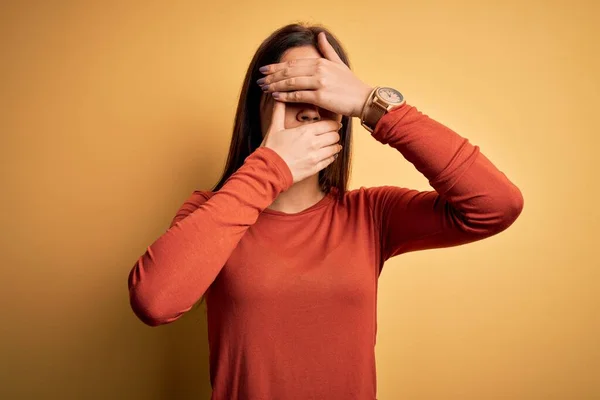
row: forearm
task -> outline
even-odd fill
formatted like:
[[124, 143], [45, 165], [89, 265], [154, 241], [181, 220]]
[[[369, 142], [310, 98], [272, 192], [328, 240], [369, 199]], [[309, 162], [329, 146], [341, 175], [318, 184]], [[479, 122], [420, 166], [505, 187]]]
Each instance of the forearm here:
[[178, 221], [156, 240], [137, 261], [130, 273], [128, 282], [130, 293], [131, 306], [140, 319], [151, 326], [173, 321], [191, 308], [202, 296], [216, 277], [248, 228], [255, 223], [260, 213], [273, 202], [278, 195], [292, 185], [292, 176], [280, 165], [283, 161], [271, 149], [261, 148], [246, 159], [246, 161], [213, 196], [184, 218]]
[[466, 139], [444, 125], [427, 116], [408, 104], [404, 104], [381, 118], [372, 135], [378, 140], [395, 148], [427, 178], [431, 186], [453, 206], [473, 229], [498, 229], [512, 222], [522, 208], [523, 199], [520, 190], [480, 152], [479, 147], [473, 145]]

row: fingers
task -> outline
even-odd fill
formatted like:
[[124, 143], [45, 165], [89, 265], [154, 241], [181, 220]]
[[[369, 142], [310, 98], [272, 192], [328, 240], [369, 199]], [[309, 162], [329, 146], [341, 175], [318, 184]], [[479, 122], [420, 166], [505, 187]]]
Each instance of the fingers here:
[[323, 169], [336, 160], [337, 156], [336, 156], [341, 150], [343, 146], [336, 144], [321, 148], [317, 153], [320, 160], [315, 166], [315, 173]]
[[341, 59], [327, 39], [325, 32], [320, 32], [318, 35], [318, 42], [319, 48], [328, 60], [332, 61], [336, 63], [345, 65]]
[[317, 136], [324, 134], [328, 132], [337, 132], [342, 126], [342, 124], [336, 121], [328, 119], [324, 119], [313, 123], [302, 125], [293, 129], [298, 131], [300, 133], [304, 133]]
[[270, 130], [276, 131], [280, 131], [285, 129], [285, 103], [278, 101], [273, 100], [273, 108], [272, 112]]
[[261, 87], [264, 92], [271, 92], [309, 90], [319, 89], [323, 86], [320, 80], [317, 76], [296, 76], [285, 79], [276, 81], [275, 82]]
[[292, 67], [287, 67], [279, 70], [271, 74], [261, 78], [257, 80], [257, 84], [262, 87], [265, 85], [267, 85], [293, 77], [303, 77], [314, 76], [317, 71], [316, 64], [311, 65], [300, 65]]
[[314, 58], [300, 58], [291, 60], [284, 62], [266, 65], [261, 67], [259, 71], [264, 74], [271, 74], [286, 68], [294, 67], [299, 66], [306, 66], [317, 65], [323, 61], [327, 62], [329, 61], [321, 57]]
[[306, 90], [304, 91], [278, 92], [273, 92], [272, 96], [276, 99], [283, 102], [304, 103], [314, 104], [323, 108], [323, 103], [320, 99], [321, 95], [317, 90]]
[[335, 161], [336, 157], [332, 156], [324, 160], [323, 160], [316, 164], [315, 172], [313, 173], [316, 173], [320, 171], [325, 168], [331, 164]]
[[339, 142], [341, 138], [338, 132], [334, 131], [332, 131], [319, 135], [317, 138], [317, 148], [320, 148], [329, 146], [335, 144]]
[[318, 155], [319, 153], [319, 158], [324, 159], [331, 157], [335, 155], [341, 151], [343, 147], [339, 144], [336, 143], [329, 146], [326, 146], [317, 151]]

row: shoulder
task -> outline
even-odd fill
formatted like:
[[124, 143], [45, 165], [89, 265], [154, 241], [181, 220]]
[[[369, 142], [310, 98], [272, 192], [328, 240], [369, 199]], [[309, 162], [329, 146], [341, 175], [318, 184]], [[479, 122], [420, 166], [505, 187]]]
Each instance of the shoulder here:
[[206, 190], [194, 190], [185, 200], [183, 204], [179, 208], [171, 222], [171, 226], [175, 225], [175, 224], [183, 219], [187, 216], [192, 213], [213, 196], [214, 192]]
[[206, 190], [194, 190], [185, 200], [181, 208], [187, 208], [185, 209], [192, 208], [197, 208], [212, 197], [214, 194], [214, 192]]
[[363, 203], [370, 208], [376, 208], [380, 203], [385, 202], [391, 198], [398, 198], [403, 196], [408, 193], [412, 192], [413, 190], [403, 187], [388, 185], [383, 185], [381, 186], [372, 186], [370, 187], [362, 186], [356, 189], [347, 191], [344, 196], [344, 201], [351, 203]]
[[207, 190], [194, 190], [190, 196], [188, 197], [187, 201], [192, 203], [195, 204], [200, 205], [211, 198], [214, 194], [214, 192]]

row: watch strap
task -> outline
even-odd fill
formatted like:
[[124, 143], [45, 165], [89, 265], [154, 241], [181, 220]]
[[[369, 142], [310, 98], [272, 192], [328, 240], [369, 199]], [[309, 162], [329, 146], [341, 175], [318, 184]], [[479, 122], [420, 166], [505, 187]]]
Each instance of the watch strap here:
[[385, 114], [385, 110], [381, 107], [373, 103], [375, 98], [375, 92], [380, 88], [377, 85], [370, 93], [363, 107], [360, 118], [361, 122], [361, 125], [371, 133], [374, 131], [377, 121]]
[[373, 98], [370, 104], [365, 113], [364, 117], [363, 124], [371, 133], [374, 131], [378, 121], [387, 113], [387, 109], [377, 102], [375, 98]]
[[373, 133], [379, 120], [392, 109], [400, 106], [405, 103], [404, 97], [396, 89], [388, 88], [399, 93], [401, 101], [398, 103], [391, 103], [378, 95], [378, 91], [381, 87], [377, 85], [372, 91], [368, 97], [361, 114], [361, 125], [370, 132]]

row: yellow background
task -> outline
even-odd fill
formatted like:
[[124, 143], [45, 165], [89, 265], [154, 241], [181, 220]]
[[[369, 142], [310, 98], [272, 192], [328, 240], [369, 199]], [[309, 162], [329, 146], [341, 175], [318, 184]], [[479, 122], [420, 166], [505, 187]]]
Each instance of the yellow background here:
[[[209, 397], [207, 341], [203, 307], [198, 307], [173, 324], [151, 329], [136, 319], [129, 307], [126, 280], [133, 263], [166, 228], [180, 205], [194, 189], [208, 189], [215, 183], [224, 164], [243, 75], [259, 43], [278, 27], [294, 21], [320, 22], [330, 28], [348, 50], [354, 72], [368, 84], [397, 87], [414, 106], [468, 138], [522, 189], [525, 201], [524, 213], [510, 229], [492, 238], [461, 247], [402, 255], [387, 262], [380, 280], [377, 356], [379, 400], [520, 399], [600, 399], [599, 233], [598, 144], [600, 103], [598, 1], [401, 1], [189, 2], [58, 1], [2, 1], [0, 23], [1, 233], [1, 399], [205, 399]], [[428, 182], [396, 151], [375, 141], [356, 123], [351, 188], [389, 184], [429, 190]]]

